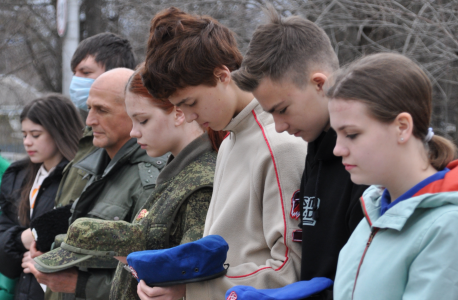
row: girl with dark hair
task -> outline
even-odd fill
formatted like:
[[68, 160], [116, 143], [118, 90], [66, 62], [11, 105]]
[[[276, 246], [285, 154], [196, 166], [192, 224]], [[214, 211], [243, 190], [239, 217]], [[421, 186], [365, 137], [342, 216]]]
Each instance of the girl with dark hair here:
[[337, 142], [333, 152], [342, 158], [342, 162], [355, 184], [373, 185], [364, 192], [361, 201], [365, 219], [361, 221], [340, 253], [334, 288], [334, 299], [341, 300], [354, 299], [389, 300], [404, 299], [455, 299], [458, 294], [458, 259], [456, 252], [458, 243], [458, 161], [454, 161], [456, 149], [453, 143], [436, 135], [430, 125], [432, 109], [432, 90], [430, 81], [424, 72], [410, 59], [398, 54], [385, 53], [368, 56], [356, 62], [334, 75], [332, 86], [327, 91], [331, 124], [337, 133]]
[[34, 242], [32, 231], [29, 227], [31, 220], [54, 208], [54, 201], [61, 178], [63, 170], [69, 161], [73, 159], [84, 126], [76, 109], [70, 100], [61, 95], [53, 94], [46, 97], [33, 100], [23, 109], [20, 118], [22, 124], [23, 142], [28, 158], [12, 164], [4, 174], [0, 194], [0, 205], [3, 213], [0, 218], [0, 272], [11, 278], [16, 278], [21, 275], [16, 286], [15, 299], [44, 299], [45, 286], [40, 286], [33, 275], [24, 273], [20, 263], [31, 260], [30, 250]]

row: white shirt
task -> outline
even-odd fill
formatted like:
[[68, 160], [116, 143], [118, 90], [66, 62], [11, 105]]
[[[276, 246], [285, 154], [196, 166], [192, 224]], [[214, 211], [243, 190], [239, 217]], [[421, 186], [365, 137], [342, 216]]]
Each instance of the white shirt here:
[[29, 197], [30, 203], [30, 216], [32, 217], [33, 212], [38, 192], [45, 178], [47, 178], [50, 173], [55, 169], [53, 167], [49, 172], [45, 169], [43, 164], [42, 164], [36, 175], [35, 180], [31, 189]]

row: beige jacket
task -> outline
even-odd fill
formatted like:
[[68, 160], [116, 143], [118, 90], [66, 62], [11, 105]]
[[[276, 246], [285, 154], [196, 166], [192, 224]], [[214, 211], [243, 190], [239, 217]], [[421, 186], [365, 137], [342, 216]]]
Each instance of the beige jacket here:
[[301, 264], [301, 244], [292, 242], [292, 232], [297, 229], [299, 221], [290, 216], [292, 197], [295, 191], [300, 189], [301, 176], [304, 168], [307, 144], [302, 140], [286, 133], [277, 134], [272, 116], [264, 111], [255, 99], [231, 121], [225, 129], [231, 132], [221, 145], [217, 159], [213, 193], [205, 224], [204, 236], [214, 234], [220, 235], [230, 244], [226, 263], [231, 264], [226, 276], [204, 282], [186, 285], [186, 300], [205, 300], [224, 299], [227, 290], [236, 285], [248, 285], [257, 288], [278, 288], [299, 280]]

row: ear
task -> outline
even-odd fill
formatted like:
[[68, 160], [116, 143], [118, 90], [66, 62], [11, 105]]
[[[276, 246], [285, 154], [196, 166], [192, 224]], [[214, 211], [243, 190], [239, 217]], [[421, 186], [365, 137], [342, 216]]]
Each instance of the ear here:
[[177, 127], [181, 125], [185, 122], [186, 122], [185, 116], [182, 110], [179, 108], [175, 106], [174, 110], [175, 111], [171, 113], [174, 114], [174, 125]]
[[311, 83], [316, 87], [316, 89], [318, 92], [323, 91], [323, 87], [328, 78], [328, 76], [322, 73], [313, 73], [310, 78]]
[[393, 122], [396, 127], [397, 132], [398, 136], [398, 143], [401, 144], [406, 143], [413, 135], [413, 121], [412, 117], [409, 113], [405, 112], [399, 114]]
[[224, 66], [215, 68], [214, 72], [214, 76], [219, 79], [217, 80], [223, 83], [229, 83], [231, 79], [231, 73], [229, 69], [226, 66], [222, 65]]

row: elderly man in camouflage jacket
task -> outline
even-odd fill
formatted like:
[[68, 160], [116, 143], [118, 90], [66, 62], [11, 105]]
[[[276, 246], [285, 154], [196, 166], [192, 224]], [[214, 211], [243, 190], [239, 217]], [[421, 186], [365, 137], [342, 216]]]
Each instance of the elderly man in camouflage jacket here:
[[[71, 167], [79, 174], [78, 181], [86, 181], [85, 186], [80, 196], [72, 205], [72, 212], [71, 223], [81, 217], [88, 217], [106, 220], [122, 220], [130, 222], [154, 190], [155, 182], [160, 170], [165, 165], [166, 157], [152, 158], [147, 155], [130, 135], [132, 123], [125, 110], [124, 97], [124, 88], [133, 71], [128, 69], [118, 68], [107, 72], [98, 77], [91, 87], [87, 103], [89, 110], [86, 124], [92, 128], [93, 134], [93, 143], [98, 149], [92, 152]], [[29, 264], [30, 271], [34, 274], [38, 281], [48, 287], [45, 299], [84, 299], [91, 300], [108, 299], [116, 264], [111, 265], [106, 268], [74, 268], [51, 274], [42, 273], [35, 269], [33, 264]]]

